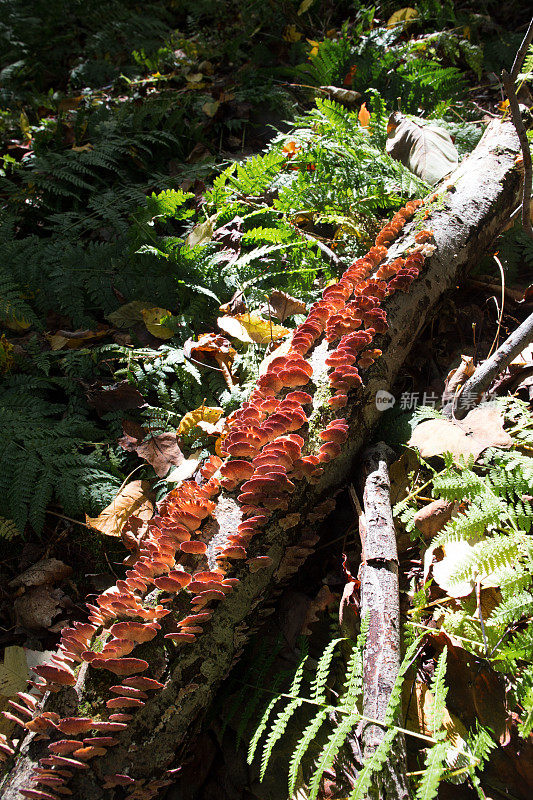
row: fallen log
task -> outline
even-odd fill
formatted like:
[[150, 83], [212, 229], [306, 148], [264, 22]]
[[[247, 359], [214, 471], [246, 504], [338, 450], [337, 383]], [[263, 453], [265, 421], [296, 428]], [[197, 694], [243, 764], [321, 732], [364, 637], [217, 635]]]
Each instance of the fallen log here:
[[[251, 632], [258, 626], [283, 583], [295, 572], [316, 543], [316, 522], [330, 510], [332, 494], [349, 478], [354, 458], [367, 439], [383, 408], [375, 399], [390, 389], [419, 333], [445, 292], [461, 281], [503, 228], [520, 195], [520, 174], [514, 163], [521, 146], [510, 123], [492, 122], [474, 153], [434, 191], [426, 206], [428, 213], [424, 226], [432, 229], [436, 250], [425, 262], [421, 274], [405, 292], [397, 291], [385, 301], [388, 328], [374, 340], [384, 354], [364, 372], [365, 384], [354, 389], [342, 411], [350, 430], [339, 454], [316, 473], [312, 483], [299, 479], [287, 504], [273, 514], [247, 550], [230, 544], [243, 520], [243, 504], [231, 490], [217, 495], [211, 516], [198, 531], [211, 553], [210, 570], [217, 566], [221, 551], [225, 559], [245, 557], [224, 573], [232, 590], [215, 608], [201, 635], [179, 633], [167, 620], [179, 619], [181, 594], [172, 602], [174, 614], [165, 619], [155, 590], [143, 598], [143, 619], [160, 619], [164, 630], [135, 648], [135, 659], [110, 659], [106, 668], [97, 654], [106, 646], [107, 632], [89, 646], [93, 666], [83, 663], [75, 679], [64, 665], [45, 670], [47, 680], [68, 684], [60, 693], [45, 696], [45, 711], [58, 714], [62, 724], [60, 736], [78, 732], [86, 724], [102, 736], [108, 725], [110, 685], [122, 681], [107, 674], [112, 660], [121, 675], [130, 668], [164, 684], [160, 691], [148, 692], [135, 713], [119, 707], [112, 726], [125, 728], [105, 752], [89, 760], [74, 757], [72, 766], [61, 756], [49, 757], [48, 741], [35, 732], [26, 737], [0, 788], [2, 800], [19, 800], [22, 789], [29, 798], [54, 792], [31, 783], [38, 760], [45, 757], [44, 769], [67, 771], [70, 790], [81, 800], [117, 797], [115, 786], [129, 786], [128, 797], [147, 800], [175, 777], [164, 770], [184, 760], [217, 688], [239, 656]], [[322, 443], [320, 433], [332, 416], [326, 359], [332, 352], [332, 345], [319, 336], [305, 358], [312, 369], [312, 404], [305, 435], [305, 451], [312, 454]], [[387, 264], [414, 245], [416, 224], [408, 223], [388, 252]], [[120, 615], [107, 594], [108, 607], [91, 612], [96, 621]], [[205, 551], [198, 543], [188, 542], [182, 551], [191, 554]], [[189, 631], [203, 631], [193, 621]], [[174, 641], [162, 637], [167, 631]]]

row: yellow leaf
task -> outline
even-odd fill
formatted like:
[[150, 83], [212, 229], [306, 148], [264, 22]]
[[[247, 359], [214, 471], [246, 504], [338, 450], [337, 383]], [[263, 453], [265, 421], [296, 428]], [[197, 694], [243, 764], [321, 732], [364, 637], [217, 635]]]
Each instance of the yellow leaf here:
[[75, 152], [83, 152], [90, 151], [94, 149], [93, 145], [89, 143], [87, 143], [87, 144], [79, 146], [73, 146], [71, 149]]
[[200, 83], [203, 79], [204, 76], [200, 73], [194, 73], [187, 75], [186, 80], [190, 83]]
[[[17, 692], [26, 690], [26, 687], [29, 675], [25, 649], [18, 646], [7, 646], [4, 651], [4, 661], [0, 665], [0, 711], [13, 711], [8, 702], [11, 698], [15, 699]], [[0, 716], [0, 734], [8, 736], [12, 734], [15, 724], [8, 720]]]
[[311, 46], [311, 50], [308, 57], [310, 59], [317, 55], [319, 50], [320, 44], [319, 42], [313, 40], [307, 39], [307, 41]]
[[498, 111], [499, 111], [503, 114], [507, 112], [509, 109], [509, 101], [510, 100], [506, 99], [500, 102], [498, 106]]
[[302, 1], [298, 10], [297, 13], [299, 16], [303, 14], [307, 11], [308, 11], [311, 6], [314, 2], [314, 0], [302, 0]]
[[297, 30], [296, 25], [291, 24], [286, 26], [282, 36], [283, 40], [292, 43], [299, 41], [302, 37], [302, 33]]
[[370, 113], [366, 107], [366, 103], [362, 103], [358, 116], [358, 119], [362, 127], [368, 127], [371, 117]]
[[23, 135], [26, 139], [31, 140], [31, 133], [28, 116], [24, 111], [21, 111], [19, 120], [20, 124], [21, 131]]
[[203, 244], [211, 240], [214, 230], [214, 222], [216, 218], [216, 214], [214, 216], [199, 224], [194, 227], [186, 239], [186, 243], [188, 247], [192, 248], [198, 245]]
[[162, 308], [154, 307], [150, 308], [142, 309], [141, 313], [147, 330], [154, 336], [164, 340], [169, 339], [174, 335], [174, 331], [171, 328], [161, 324], [161, 320], [165, 317], [172, 316], [170, 311]]
[[220, 101], [207, 101], [202, 107], [203, 112], [209, 117], [213, 117], [217, 112], [220, 105]]
[[290, 331], [284, 327], [270, 322], [271, 321], [250, 313], [246, 313], [233, 316], [228, 316], [222, 317], [217, 320], [219, 327], [231, 336], [245, 342], [254, 342], [258, 344], [266, 344], [284, 338]]
[[91, 527], [108, 536], [119, 537], [124, 526], [130, 517], [134, 516], [144, 520], [150, 519], [153, 513], [153, 504], [150, 498], [150, 491], [151, 487], [149, 481], [136, 480], [123, 487], [111, 503], [95, 518], [86, 517], [86, 523]]
[[387, 22], [387, 28], [392, 28], [400, 24], [407, 25], [414, 20], [419, 17], [419, 12], [413, 8], [407, 7], [394, 12]]
[[181, 419], [177, 432], [180, 436], [188, 433], [202, 421], [213, 423], [217, 422], [224, 413], [222, 408], [202, 406], [201, 407], [189, 412]]
[[25, 688], [28, 678], [28, 670], [26, 656], [24, 648], [17, 646], [7, 646], [4, 652], [4, 661], [0, 665], [0, 694], [6, 697], [11, 697]]

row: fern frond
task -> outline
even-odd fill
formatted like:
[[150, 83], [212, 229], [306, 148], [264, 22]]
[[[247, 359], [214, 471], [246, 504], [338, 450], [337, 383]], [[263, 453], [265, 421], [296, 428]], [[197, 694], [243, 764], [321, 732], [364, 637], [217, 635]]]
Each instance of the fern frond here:
[[363, 800], [367, 797], [367, 793], [374, 775], [379, 771], [389, 756], [391, 752], [397, 733], [395, 728], [387, 730], [380, 743], [371, 757], [364, 764], [363, 768], [358, 774], [356, 782], [348, 800]]
[[343, 636], [331, 641], [322, 654], [318, 663], [316, 670], [316, 674], [311, 686], [313, 700], [318, 703], [322, 703], [326, 701], [326, 683], [328, 678], [330, 666], [333, 659], [335, 648], [340, 642], [345, 640]]
[[438, 788], [441, 778], [445, 770], [445, 762], [448, 746], [447, 742], [439, 742], [428, 751], [424, 764], [424, 771], [416, 795], [416, 800], [433, 800], [437, 796]]
[[328, 738], [318, 758], [312, 778], [309, 787], [308, 796], [309, 800], [316, 800], [324, 772], [328, 770], [332, 767], [334, 760], [338, 753], [352, 727], [361, 719], [361, 715], [356, 712], [350, 714], [344, 715], [338, 723], [335, 729]]
[[301, 763], [310, 745], [314, 741], [319, 730], [328, 716], [329, 712], [329, 708], [321, 708], [307, 725], [291, 757], [289, 768], [289, 797], [293, 794], [298, 776], [298, 771]]

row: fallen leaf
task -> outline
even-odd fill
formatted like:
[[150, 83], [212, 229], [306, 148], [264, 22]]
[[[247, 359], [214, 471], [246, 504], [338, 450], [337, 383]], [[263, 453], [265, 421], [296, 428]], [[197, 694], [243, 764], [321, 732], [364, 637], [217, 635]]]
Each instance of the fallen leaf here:
[[413, 520], [416, 527], [422, 534], [425, 539], [431, 539], [441, 530], [451, 517], [454, 507], [454, 503], [443, 499], [439, 499], [426, 505], [416, 513]]
[[[27, 690], [27, 683], [29, 676], [25, 650], [21, 647], [17, 646], [7, 646], [4, 651], [4, 658], [3, 663], [0, 663], [0, 711], [14, 711], [9, 705], [9, 699], [16, 699], [17, 692]], [[0, 734], [7, 736], [11, 735], [15, 727], [14, 723], [0, 715]]]
[[286, 26], [282, 35], [283, 40], [292, 43], [302, 40], [303, 34], [298, 31], [296, 25], [292, 24]]
[[162, 319], [166, 317], [172, 317], [171, 312], [165, 309], [157, 307], [150, 308], [144, 308], [141, 312], [144, 323], [148, 331], [154, 336], [160, 339], [166, 340], [172, 338], [175, 332], [172, 328], [162, 324]]
[[[418, 679], [413, 685], [413, 681], [406, 681], [402, 690], [407, 701], [405, 707], [409, 709], [406, 721], [406, 728], [423, 734], [427, 736], [432, 736], [433, 730], [432, 718], [433, 720], [434, 697], [427, 685]], [[464, 750], [465, 744], [468, 734], [465, 726], [462, 721], [444, 706], [443, 712], [441, 721], [447, 733], [447, 739], [451, 748], [460, 751]], [[458, 754], [449, 753], [447, 757], [453, 764]]]
[[337, 102], [345, 105], [348, 107], [353, 107], [362, 96], [359, 92], [345, 88], [333, 86], [334, 85], [324, 85], [320, 87], [323, 91], [327, 91], [330, 96]]
[[[468, 541], [463, 540], [447, 542], [442, 547], [444, 554], [444, 558], [433, 564], [433, 576], [435, 581], [444, 592], [450, 597], [459, 598], [468, 596], [472, 591], [475, 585], [475, 580], [458, 581], [452, 580], [452, 577], [471, 554], [473, 549], [473, 544], [479, 539], [472, 539]], [[427, 565], [427, 559], [429, 555], [433, 556], [433, 548], [430, 547], [426, 552], [424, 558], [425, 568]]]
[[87, 143], [87, 144], [80, 146], [72, 146], [72, 151], [77, 152], [85, 152], [90, 151], [94, 149], [94, 145]]
[[53, 558], [41, 559], [18, 576], [11, 580], [8, 585], [12, 588], [16, 588], [22, 586], [28, 587], [57, 582], [62, 580], [72, 573], [72, 568], [60, 560]]
[[117, 328], [129, 328], [134, 327], [135, 324], [143, 321], [142, 311], [147, 308], [147, 304], [142, 301], [135, 300], [121, 306], [115, 311], [107, 315], [106, 318]]
[[266, 355], [262, 360], [259, 366], [259, 375], [262, 375], [266, 373], [269, 365], [276, 357], [288, 354], [291, 348], [291, 339], [287, 338], [271, 352]]
[[32, 586], [27, 592], [14, 599], [13, 608], [18, 624], [27, 629], [34, 630], [42, 629], [47, 630], [51, 626], [53, 618], [60, 614], [64, 594], [59, 588], [53, 589], [48, 585]]
[[393, 112], [389, 119], [387, 129], [388, 135], [386, 150], [389, 155], [409, 168], [412, 172], [431, 185], [434, 185], [458, 166], [458, 153], [450, 136], [447, 131], [425, 120], [418, 118], [409, 119], [399, 112]]
[[466, 381], [474, 373], [475, 369], [473, 357], [461, 355], [461, 364], [456, 368], [450, 371], [447, 376], [445, 382], [445, 388], [442, 400], [443, 404], [452, 401], [458, 390]]
[[414, 430], [408, 444], [418, 449], [423, 458], [429, 458], [449, 451], [457, 462], [461, 455], [465, 458], [472, 455], [476, 460], [485, 449], [492, 446], [508, 449], [512, 444], [512, 440], [508, 433], [503, 429], [503, 419], [497, 408], [490, 404], [483, 404], [469, 412], [462, 421], [452, 421], [445, 419], [434, 419], [421, 422]]
[[395, 27], [401, 23], [405, 26], [412, 22], [419, 17], [419, 13], [415, 8], [405, 7], [393, 13], [387, 22], [387, 28], [391, 28]]
[[63, 348], [72, 349], [77, 349], [82, 347], [88, 343], [99, 339], [109, 334], [110, 330], [108, 327], [97, 331], [85, 330], [71, 331], [59, 330], [52, 334], [45, 333], [45, 337], [50, 345], [51, 349], [55, 351]]
[[220, 101], [207, 101], [202, 107], [202, 111], [210, 118], [214, 117], [218, 110], [220, 105]]
[[211, 333], [207, 333], [199, 336], [197, 343], [192, 337], [185, 342], [183, 350], [186, 357], [196, 361], [203, 362], [207, 357], [211, 357], [217, 364], [222, 373], [230, 391], [234, 386], [231, 368], [236, 352], [227, 339], [219, 334]]
[[170, 483], [180, 483], [194, 475], [201, 461], [201, 449], [193, 453], [190, 457], [186, 459], [178, 466], [173, 469], [166, 477], [166, 481]]
[[[31, 323], [22, 317], [18, 317], [15, 315], [10, 314], [8, 318], [1, 319], [1, 325], [16, 333], [21, 333], [31, 327]], [[7, 306], [7, 312], [9, 315], [9, 303]]]
[[268, 304], [263, 313], [268, 313], [270, 310], [270, 315], [275, 317], [282, 322], [288, 317], [297, 314], [303, 314], [306, 310], [306, 304], [285, 292], [278, 290], [273, 290], [268, 299]]
[[108, 536], [119, 537], [124, 526], [129, 517], [133, 515], [143, 520], [150, 519], [153, 513], [153, 504], [151, 498], [151, 487], [148, 481], [136, 480], [123, 487], [111, 503], [95, 518], [86, 517], [86, 523], [91, 527]]
[[206, 421], [212, 423], [217, 422], [224, 413], [222, 408], [202, 406], [202, 407], [189, 412], [181, 419], [177, 432], [179, 436], [183, 436], [189, 433], [193, 428], [197, 426], [200, 421]]
[[289, 330], [279, 325], [273, 324], [268, 320], [253, 314], [246, 313], [233, 316], [225, 316], [217, 319], [217, 323], [222, 330], [232, 337], [244, 342], [254, 342], [258, 344], [267, 344], [273, 340], [278, 340], [284, 338], [289, 332]]
[[371, 116], [370, 112], [366, 109], [366, 103], [363, 103], [360, 108], [358, 115], [359, 124], [363, 127], [368, 127], [370, 122]]
[[95, 409], [100, 417], [112, 411], [123, 410], [128, 410], [145, 406], [145, 399], [135, 387], [126, 380], [116, 383], [105, 385], [95, 384], [86, 388], [86, 393], [88, 404]]
[[187, 246], [190, 248], [206, 243], [212, 239], [214, 231], [214, 223], [216, 218], [216, 214], [204, 222], [199, 224], [194, 227], [185, 240]]
[[185, 459], [178, 445], [175, 433], [166, 433], [153, 436], [144, 441], [144, 436], [138, 438], [134, 438], [125, 430], [125, 436], [119, 439], [119, 443], [125, 450], [136, 452], [138, 456], [146, 461], [151, 465], [158, 476], [162, 478], [167, 474], [171, 466], [178, 466]]
[[25, 652], [24, 648], [17, 646], [7, 646], [4, 651], [4, 658], [3, 663], [0, 663], [0, 694], [7, 698], [12, 697], [18, 692], [25, 689], [28, 678], [28, 669]]
[[298, 9], [297, 14], [299, 16], [303, 14], [309, 10], [309, 9], [313, 4], [315, 0], [302, 0], [302, 1]]

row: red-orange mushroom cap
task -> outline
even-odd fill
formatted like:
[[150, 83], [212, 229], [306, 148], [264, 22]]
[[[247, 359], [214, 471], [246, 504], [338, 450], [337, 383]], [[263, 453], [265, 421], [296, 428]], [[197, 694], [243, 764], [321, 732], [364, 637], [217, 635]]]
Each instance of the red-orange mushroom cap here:
[[246, 480], [253, 474], [254, 468], [250, 462], [242, 459], [234, 459], [223, 464], [220, 470], [225, 488], [230, 491], [236, 487], [240, 482]]
[[340, 445], [333, 441], [329, 441], [320, 446], [318, 453], [318, 456], [321, 462], [325, 463], [329, 461], [338, 456], [341, 451]]
[[89, 731], [95, 727], [93, 719], [88, 717], [69, 717], [60, 719], [55, 726], [63, 733], [69, 735], [75, 735]]
[[119, 684], [121, 685], [115, 685], [110, 687], [109, 691], [122, 697], [131, 697], [139, 699], [148, 699], [148, 694], [144, 691], [125, 685]]
[[182, 643], [193, 642], [196, 638], [195, 634], [190, 633], [176, 632], [165, 634], [165, 639], [170, 639], [177, 643]]
[[254, 573], [261, 569], [269, 567], [272, 563], [272, 558], [268, 556], [258, 556], [252, 558], [248, 560], [248, 567], [251, 573]]
[[359, 358], [357, 363], [358, 367], [363, 369], [367, 368], [373, 364], [377, 358], [378, 358], [382, 355], [382, 351], [379, 349], [371, 349], [362, 352]]
[[37, 665], [33, 670], [35, 673], [49, 682], [61, 685], [74, 686], [76, 682], [76, 678], [73, 672], [65, 667], [55, 666], [48, 664], [43, 665]]
[[130, 658], [119, 658], [115, 659], [95, 659], [90, 665], [96, 669], [104, 669], [120, 676], [125, 676], [144, 671], [148, 668], [149, 664], [144, 659]]
[[[216, 558], [222, 558], [233, 559], [237, 560], [246, 558], [246, 551], [244, 547], [240, 546], [231, 546], [223, 549], [219, 556], [218, 554]], [[193, 602], [197, 599], [194, 597]]]
[[106, 707], [110, 709], [119, 708], [140, 708], [145, 705], [144, 701], [140, 699], [131, 697], [118, 697], [116, 698], [112, 698], [106, 701]]
[[125, 679], [122, 683], [128, 686], [143, 690], [154, 690], [163, 688], [164, 684], [152, 678], [148, 678], [143, 676], [133, 676]]
[[114, 623], [109, 632], [118, 639], [129, 640], [137, 643], [141, 643], [151, 641], [156, 635], [161, 626], [157, 623], [140, 623], [132, 621]]
[[207, 545], [203, 542], [197, 540], [193, 540], [188, 542], [182, 542], [180, 545], [180, 550], [185, 553], [190, 554], [201, 555], [205, 554], [207, 549]]
[[334, 410], [338, 410], [346, 406], [348, 401], [347, 395], [341, 392], [336, 392], [332, 397], [328, 399], [328, 405], [330, 409]]

